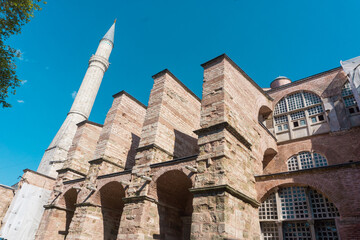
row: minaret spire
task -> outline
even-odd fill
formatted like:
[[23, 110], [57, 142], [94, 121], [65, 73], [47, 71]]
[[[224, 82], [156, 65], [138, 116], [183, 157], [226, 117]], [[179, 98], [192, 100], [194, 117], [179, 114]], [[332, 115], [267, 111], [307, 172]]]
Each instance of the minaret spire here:
[[114, 44], [114, 40], [115, 30], [116, 19], [115, 19], [113, 24], [105, 35], [104, 35], [103, 39], [106, 39], [110, 41]]
[[110, 64], [108, 60], [114, 45], [115, 24], [116, 18], [113, 24], [101, 40], [94, 56], [93, 54], [89, 61], [89, 65], [73, 104], [64, 122], [46, 151], [42, 159], [38, 168], [38, 172], [53, 177], [57, 176], [56, 170], [60, 169], [65, 161], [74, 136], [76, 132], [78, 123], [88, 119], [105, 72], [108, 68]]

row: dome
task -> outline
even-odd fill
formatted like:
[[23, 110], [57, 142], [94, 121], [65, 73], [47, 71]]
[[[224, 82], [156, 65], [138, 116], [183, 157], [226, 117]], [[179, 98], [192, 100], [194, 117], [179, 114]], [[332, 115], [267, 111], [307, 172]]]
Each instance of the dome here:
[[271, 82], [270, 86], [271, 88], [272, 89], [277, 88], [284, 85], [291, 83], [292, 81], [288, 78], [284, 76], [280, 76], [276, 78]]

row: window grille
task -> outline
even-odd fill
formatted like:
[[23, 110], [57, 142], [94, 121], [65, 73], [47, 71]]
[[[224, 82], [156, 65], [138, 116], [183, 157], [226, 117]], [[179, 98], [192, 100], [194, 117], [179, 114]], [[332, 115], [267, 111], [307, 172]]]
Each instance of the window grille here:
[[342, 89], [341, 93], [345, 106], [346, 107], [349, 114], [354, 114], [359, 112], [359, 107], [358, 109], [357, 103], [354, 97], [353, 93], [351, 89], [350, 83], [347, 81], [344, 85]]
[[321, 99], [317, 95], [306, 92], [303, 93], [304, 97], [305, 103], [306, 106], [310, 106], [312, 105], [321, 103]]
[[313, 153], [313, 158], [315, 165], [315, 167], [327, 166], [328, 165], [327, 162], [326, 158], [317, 153]]
[[317, 106], [310, 108], [307, 110], [309, 114], [309, 116], [316, 115], [314, 114], [319, 114], [324, 112], [323, 107], [321, 105], [317, 105]]
[[259, 208], [259, 215], [260, 219], [276, 219], [278, 218], [277, 214], [276, 199], [275, 193], [272, 193], [267, 199], [267, 200], [263, 202]]
[[347, 97], [345, 96], [353, 95], [351, 88], [350, 83], [347, 81], [344, 85], [341, 92], [342, 97]]
[[287, 162], [289, 172], [290, 171], [294, 171], [299, 169], [297, 157], [295, 156], [291, 157]]
[[326, 158], [321, 155], [317, 153], [305, 152], [300, 152], [299, 154], [295, 155], [288, 159], [287, 164], [287, 166], [289, 171], [293, 171], [301, 169], [307, 169], [317, 167], [327, 166], [328, 164]]
[[350, 107], [356, 105], [356, 101], [353, 95], [351, 96], [349, 96], [345, 98], [343, 98], [345, 103], [346, 108], [347, 107]]
[[338, 212], [335, 206], [330, 202], [321, 194], [319, 193], [315, 190], [310, 190], [309, 192], [310, 200], [313, 216], [315, 219], [328, 218], [335, 217], [339, 216]]
[[302, 108], [304, 107], [304, 105], [301, 93], [296, 93], [287, 97], [289, 110], [290, 111]]
[[283, 229], [284, 239], [289, 240], [311, 240], [310, 224], [306, 222], [289, 222], [283, 224]]
[[[335, 218], [339, 217], [338, 211], [334, 204], [329, 201], [325, 196], [313, 189], [299, 186], [295, 186], [293, 187], [289, 187], [281, 188], [269, 195], [267, 199], [262, 203], [259, 209], [261, 230], [263, 239], [278, 239], [282, 236], [284, 240], [291, 239], [301, 240], [306, 239], [311, 239], [311, 236], [316, 236], [316, 239], [325, 240], [337, 240], [338, 236], [335, 222]], [[277, 216], [276, 212], [277, 212], [281, 215]], [[276, 214], [276, 218], [271, 217]], [[280, 199], [277, 203], [276, 199]]]
[[288, 119], [286, 115], [284, 116], [275, 117], [275, 121], [276, 125], [284, 123], [287, 123], [288, 121]]
[[313, 167], [313, 162], [312, 157], [310, 152], [302, 152], [298, 154], [299, 156], [301, 167], [303, 169], [313, 168], [314, 166]]
[[[276, 133], [281, 133], [285, 130], [295, 131], [298, 127], [307, 126], [308, 122], [314, 124], [326, 120], [324, 116], [324, 107], [323, 109], [321, 98], [315, 94], [308, 92], [298, 92], [287, 96], [283, 98], [275, 105], [274, 116], [275, 129]], [[287, 124], [289, 120], [292, 122], [284, 126], [282, 125], [286, 122]], [[290, 134], [293, 138], [295, 136]], [[310, 128], [309, 135], [311, 131], [312, 132]]]
[[319, 240], [327, 240], [331, 239], [338, 240], [338, 236], [336, 228], [335, 221], [333, 220], [330, 220], [326, 221], [315, 221], [315, 225], [316, 239]]
[[263, 239], [266, 240], [278, 240], [279, 238], [279, 234], [277, 226], [277, 224], [272, 222], [265, 222], [261, 223], [261, 230], [263, 235]]
[[285, 98], [284, 98], [280, 100], [275, 107], [275, 109], [274, 114], [276, 115], [287, 112], [286, 102]]
[[291, 118], [291, 120], [296, 120], [301, 118], [305, 118], [305, 113], [304, 111], [301, 111], [297, 112], [290, 114]]
[[281, 204], [281, 211], [283, 219], [308, 218], [309, 216], [307, 207], [306, 202], [306, 195], [305, 190], [301, 187], [291, 187], [287, 188], [284, 188], [279, 191], [279, 196]]

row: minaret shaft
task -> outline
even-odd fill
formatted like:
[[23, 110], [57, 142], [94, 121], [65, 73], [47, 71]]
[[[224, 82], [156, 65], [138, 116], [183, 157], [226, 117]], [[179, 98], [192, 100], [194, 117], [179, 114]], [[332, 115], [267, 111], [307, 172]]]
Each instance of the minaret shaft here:
[[60, 169], [63, 165], [63, 163], [66, 159], [68, 151], [71, 145], [72, 141], [77, 129], [77, 123], [88, 119], [104, 75], [109, 66], [108, 60], [112, 51], [113, 47], [114, 32], [115, 22], [101, 41], [95, 54], [90, 59], [88, 68], [73, 104], [64, 122], [57, 133], [47, 150], [46, 150], [38, 168], [38, 172], [53, 177], [57, 176], [56, 170]]

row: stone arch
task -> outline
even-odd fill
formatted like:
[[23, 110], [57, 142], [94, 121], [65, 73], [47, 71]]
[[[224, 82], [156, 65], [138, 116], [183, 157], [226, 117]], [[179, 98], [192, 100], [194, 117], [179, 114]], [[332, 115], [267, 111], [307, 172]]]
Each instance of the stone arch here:
[[267, 148], [264, 152], [263, 156], [263, 160], [262, 162], [263, 166], [263, 170], [267, 167], [270, 162], [272, 161], [277, 154], [277, 151], [275, 149], [271, 148]]
[[156, 180], [156, 187], [158, 203], [159, 220], [160, 230], [160, 239], [189, 239], [190, 237], [191, 218], [193, 210], [192, 204], [193, 196], [188, 189], [192, 187], [192, 182], [188, 176], [183, 172], [179, 170], [170, 170], [160, 175]]
[[121, 183], [117, 181], [113, 181], [103, 184], [95, 195], [93, 199], [93, 204], [100, 206], [98, 214], [102, 222], [99, 221], [99, 229], [94, 234], [94, 238], [98, 239], [111, 240], [116, 240], [119, 231], [120, 221], [124, 205], [122, 198], [126, 197], [125, 196], [125, 191]]
[[258, 115], [258, 122], [262, 124], [267, 128], [269, 129], [273, 128], [272, 114], [272, 110], [267, 106], [263, 105], [259, 108]]
[[65, 237], [66, 237], [69, 231], [70, 224], [73, 218], [76, 207], [77, 200], [78, 196], [78, 192], [76, 189], [72, 188], [65, 192], [64, 196], [63, 194], [63, 199], [66, 211], [66, 215], [65, 232], [64, 230]]

